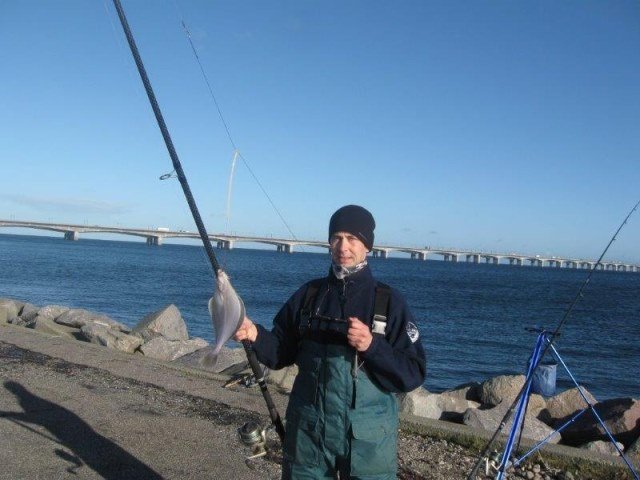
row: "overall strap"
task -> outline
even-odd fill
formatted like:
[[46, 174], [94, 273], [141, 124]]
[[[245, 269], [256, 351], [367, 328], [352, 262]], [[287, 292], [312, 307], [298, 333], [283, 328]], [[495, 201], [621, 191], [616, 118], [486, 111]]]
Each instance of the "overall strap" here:
[[316, 298], [323, 282], [321, 281], [311, 281], [308, 285], [299, 313], [299, 318], [298, 329], [300, 337], [304, 336], [311, 326], [311, 319], [313, 315], [313, 309], [316, 302]]
[[391, 289], [388, 285], [378, 282], [378, 283], [375, 289], [375, 295], [374, 314], [372, 324], [372, 332], [378, 334], [385, 334], [388, 313], [391, 293]]

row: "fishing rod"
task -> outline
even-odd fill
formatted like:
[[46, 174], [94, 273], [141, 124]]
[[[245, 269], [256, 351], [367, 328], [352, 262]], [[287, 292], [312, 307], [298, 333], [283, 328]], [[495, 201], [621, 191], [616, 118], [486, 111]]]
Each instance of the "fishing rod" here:
[[[560, 333], [560, 330], [565, 324], [576, 305], [583, 296], [583, 291], [590, 282], [593, 275], [602, 261], [605, 255], [617, 237], [619, 233], [626, 224], [631, 216], [637, 209], [640, 204], [640, 199], [629, 212], [609, 241], [587, 277], [580, 287], [572, 302], [565, 312], [563, 316], [555, 329], [548, 337], [549, 339], [546, 344], [539, 357], [538, 361], [532, 370], [531, 375], [541, 362], [544, 356], [552, 346], [553, 342]], [[468, 480], [475, 480], [483, 460], [487, 457], [492, 447], [510, 419], [523, 394], [527, 391], [527, 382], [525, 382], [511, 405], [505, 414], [496, 430], [480, 455], [467, 479]], [[508, 463], [507, 459], [505, 459], [505, 467]]]
[[[211, 265], [217, 279], [223, 273], [215, 254], [210, 240], [200, 215], [166, 125], [144, 66], [123, 9], [120, 0], [112, 0], [116, 9], [142, 81], [173, 164], [174, 169], [182, 188]], [[281, 442], [284, 442], [284, 425], [267, 387], [263, 372], [249, 340], [243, 340], [242, 343], [250, 366], [259, 385], [271, 418]]]

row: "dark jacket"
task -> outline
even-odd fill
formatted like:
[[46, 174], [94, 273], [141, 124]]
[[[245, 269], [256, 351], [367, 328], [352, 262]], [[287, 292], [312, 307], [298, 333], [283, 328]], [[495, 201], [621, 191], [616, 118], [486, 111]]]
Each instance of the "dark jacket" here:
[[[284, 305], [275, 318], [273, 329], [269, 331], [257, 324], [258, 336], [253, 346], [259, 360], [269, 368], [278, 369], [294, 364], [302, 335], [308, 335], [320, 342], [346, 342], [346, 323], [338, 321], [328, 321], [318, 327], [317, 321], [312, 329], [306, 331], [301, 324], [301, 313], [308, 287], [313, 284], [318, 288], [311, 311], [319, 316], [345, 320], [350, 317], [356, 317], [371, 326], [374, 310], [376, 281], [373, 277], [369, 268], [365, 268], [341, 281], [331, 272], [324, 278], [313, 280], [302, 286]], [[384, 389], [391, 392], [407, 392], [421, 386], [424, 381], [426, 372], [425, 355], [420, 339], [416, 339], [417, 331], [412, 315], [404, 299], [397, 290], [391, 288], [385, 335], [373, 334], [373, 341], [367, 350], [358, 354], [369, 375]]]

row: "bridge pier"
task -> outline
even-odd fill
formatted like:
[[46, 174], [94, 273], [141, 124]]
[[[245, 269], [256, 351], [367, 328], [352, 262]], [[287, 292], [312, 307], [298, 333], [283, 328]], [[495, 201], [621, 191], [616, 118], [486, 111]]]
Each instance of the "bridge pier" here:
[[65, 240], [76, 241], [79, 239], [79, 233], [76, 231], [70, 230], [72, 231], [66, 231], [64, 234], [64, 238]]
[[162, 245], [162, 237], [158, 236], [150, 236], [146, 238], [146, 244], [152, 246], [158, 246]]
[[289, 244], [277, 244], [277, 251], [280, 252], [289, 253], [293, 253], [293, 245]]
[[480, 263], [479, 262], [480, 256], [477, 254], [467, 254], [466, 257], [466, 262]]
[[216, 247], [219, 249], [229, 250], [233, 249], [233, 241], [227, 240], [218, 240], [216, 243]]

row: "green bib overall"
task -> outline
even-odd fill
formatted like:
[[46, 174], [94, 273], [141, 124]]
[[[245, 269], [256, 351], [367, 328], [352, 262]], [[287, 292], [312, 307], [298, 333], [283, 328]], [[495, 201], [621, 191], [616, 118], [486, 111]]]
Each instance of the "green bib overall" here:
[[390, 480], [396, 478], [397, 464], [396, 460], [398, 417], [396, 396], [379, 388], [368, 376], [363, 368], [359, 368], [355, 379], [352, 374], [352, 363], [355, 350], [347, 345], [331, 343], [322, 343], [305, 338], [300, 345], [296, 361], [299, 371], [293, 386], [286, 414], [286, 432], [284, 449], [283, 479], [313, 479], [336, 478], [336, 472], [340, 472], [340, 479], [361, 479]]

